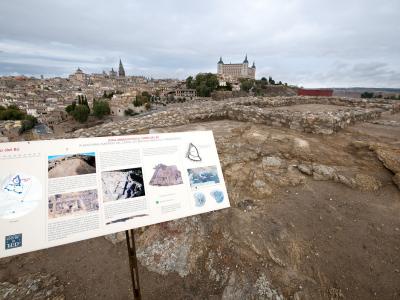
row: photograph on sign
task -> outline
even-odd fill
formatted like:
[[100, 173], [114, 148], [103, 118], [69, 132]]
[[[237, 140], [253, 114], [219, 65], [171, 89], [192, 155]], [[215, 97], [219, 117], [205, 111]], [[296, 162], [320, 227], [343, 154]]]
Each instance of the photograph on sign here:
[[84, 154], [64, 155], [59, 155], [49, 156], [48, 163], [48, 174], [49, 178], [63, 177], [70, 176], [88, 174], [96, 172], [96, 168], [95, 153], [82, 153]]
[[80, 214], [98, 210], [99, 206], [97, 190], [90, 190], [86, 191], [73, 192], [64, 194], [58, 194], [49, 196], [48, 210], [49, 218], [55, 218], [65, 216], [79, 215]]
[[101, 173], [102, 184], [103, 198], [104, 202], [120, 200], [121, 199], [127, 199], [136, 197], [145, 196], [145, 191], [142, 172], [142, 168], [131, 168], [133, 169], [128, 169], [109, 171], [105, 171]]
[[190, 180], [190, 184], [193, 188], [194, 187], [212, 184], [218, 184], [220, 181], [218, 174], [217, 167], [215, 166], [211, 166], [207, 167], [202, 167], [190, 169], [187, 170], [189, 175]]

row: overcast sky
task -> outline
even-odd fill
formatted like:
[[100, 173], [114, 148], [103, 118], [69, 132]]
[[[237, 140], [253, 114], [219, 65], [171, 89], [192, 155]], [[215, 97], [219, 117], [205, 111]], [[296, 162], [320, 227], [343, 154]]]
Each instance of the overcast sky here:
[[347, 87], [352, 86], [375, 87], [400, 87], [400, 0], [247, 0], [160, 0], [156, 1], [114, 0], [1, 0], [0, 5], [0, 75], [24, 75], [67, 76], [79, 66], [85, 73], [100, 72], [118, 67], [119, 57], [123, 61], [127, 74], [151, 76], [157, 78], [183, 78], [199, 72], [216, 72], [216, 64], [221, 55], [225, 63], [242, 62], [247, 52], [250, 63], [255, 60], [257, 68], [256, 77], [271, 76], [277, 80], [307, 87]]

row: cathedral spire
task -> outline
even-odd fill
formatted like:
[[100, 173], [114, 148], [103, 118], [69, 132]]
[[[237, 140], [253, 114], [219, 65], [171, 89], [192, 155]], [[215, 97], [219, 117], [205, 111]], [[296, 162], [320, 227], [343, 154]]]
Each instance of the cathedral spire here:
[[244, 59], [243, 63], [248, 63], [247, 55], [246, 53], [245, 60]]
[[120, 58], [119, 65], [119, 70], [118, 75], [119, 73], [119, 77], [125, 77], [125, 71], [121, 60]]

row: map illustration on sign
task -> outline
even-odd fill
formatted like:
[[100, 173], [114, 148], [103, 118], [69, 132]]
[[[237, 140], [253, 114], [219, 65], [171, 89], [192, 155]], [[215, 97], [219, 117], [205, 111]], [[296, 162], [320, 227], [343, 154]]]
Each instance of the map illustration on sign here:
[[42, 190], [40, 182], [35, 177], [21, 173], [15, 173], [5, 177], [1, 180], [0, 203], [0, 218], [9, 219], [20, 217], [27, 214], [35, 208], [42, 195]]
[[186, 157], [191, 160], [194, 161], [202, 161], [201, 157], [200, 156], [199, 152], [197, 148], [193, 143], [189, 143], [189, 145]]
[[21, 176], [19, 175], [15, 175], [7, 184], [4, 188], [7, 192], [18, 194], [22, 194], [24, 191], [24, 187], [26, 191], [26, 185], [22, 183]]

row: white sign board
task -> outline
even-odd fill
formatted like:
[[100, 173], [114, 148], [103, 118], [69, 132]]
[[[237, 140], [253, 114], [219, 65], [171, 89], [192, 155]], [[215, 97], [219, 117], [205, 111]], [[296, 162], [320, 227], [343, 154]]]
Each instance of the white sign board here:
[[225, 208], [230, 206], [213, 136], [211, 131], [188, 132], [106, 137], [5, 143], [0, 144], [0, 258], [95, 237], [157, 223]]

